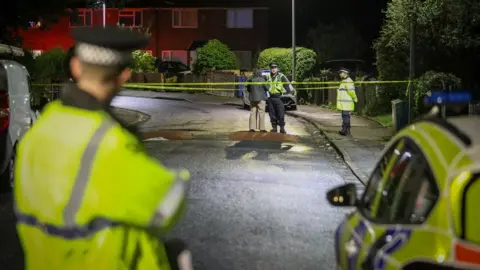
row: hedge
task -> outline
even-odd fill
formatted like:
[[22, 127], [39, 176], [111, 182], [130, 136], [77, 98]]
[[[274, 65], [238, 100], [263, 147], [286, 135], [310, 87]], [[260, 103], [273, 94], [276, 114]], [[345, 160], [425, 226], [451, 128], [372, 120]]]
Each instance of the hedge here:
[[35, 58], [35, 65], [34, 71], [35, 81], [42, 82], [51, 83], [52, 80], [59, 78], [64, 78], [66, 75], [66, 70], [64, 65], [66, 54], [61, 48], [58, 48], [47, 51], [40, 55]]
[[[274, 48], [269, 48], [262, 51], [259, 56], [257, 63], [258, 67], [268, 69], [269, 64], [272, 62], [276, 62], [279, 66], [282, 73], [291, 78], [292, 74], [292, 48]], [[307, 48], [301, 47], [296, 47], [296, 80], [301, 81], [311, 75], [311, 72], [316, 63], [317, 59], [316, 53], [312, 50]]]
[[132, 70], [135, 72], [139, 73], [146, 72], [146, 73], [151, 72], [156, 72], [157, 70], [156, 66], [155, 65], [156, 58], [149, 53], [145, 51], [139, 50], [137, 50], [133, 52], [132, 57], [133, 55]]
[[193, 70], [197, 73], [203, 73], [208, 70], [212, 69], [221, 70], [225, 70], [236, 69], [237, 61], [236, 55], [230, 49], [227, 45], [223, 43], [218, 40], [214, 39], [209, 41], [202, 47], [197, 49], [196, 58], [195, 62], [193, 64]]

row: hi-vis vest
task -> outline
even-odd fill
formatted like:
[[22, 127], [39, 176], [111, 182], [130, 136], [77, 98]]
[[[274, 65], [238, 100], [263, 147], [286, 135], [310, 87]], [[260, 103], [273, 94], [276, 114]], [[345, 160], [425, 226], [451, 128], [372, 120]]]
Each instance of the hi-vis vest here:
[[278, 73], [273, 80], [271, 74], [268, 74], [267, 77], [267, 82], [271, 83], [270, 84], [270, 86], [269, 90], [270, 94], [275, 94], [282, 95], [284, 92], [284, 85], [280, 82], [282, 82], [282, 79], [285, 75], [281, 73]]
[[68, 270], [102, 269], [170, 270], [163, 244], [157, 239], [176, 222], [183, 210], [188, 173], [178, 174], [168, 170], [144, 152], [138, 139], [124, 129], [104, 111], [89, 111], [62, 105], [58, 100], [48, 105], [39, 120], [26, 134], [20, 143], [16, 160], [14, 198], [19, 236], [25, 251], [26, 270]]
[[355, 91], [355, 87], [352, 78], [343, 79], [337, 91], [337, 108], [338, 110], [349, 111], [354, 111], [354, 103], [358, 101]]

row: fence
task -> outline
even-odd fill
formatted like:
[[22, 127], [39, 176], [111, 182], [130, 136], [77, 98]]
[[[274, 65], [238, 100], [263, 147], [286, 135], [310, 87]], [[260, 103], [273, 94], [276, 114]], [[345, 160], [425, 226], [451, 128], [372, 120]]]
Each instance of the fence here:
[[[230, 82], [234, 83], [236, 79], [236, 75], [235, 72], [229, 71], [211, 71], [204, 75], [188, 74], [184, 75], [179, 82], [179, 87], [183, 83], [205, 83], [206, 85], [200, 87], [208, 89], [206, 90], [198, 90], [193, 92], [201, 92], [213, 95], [220, 96], [235, 97], [236, 86], [232, 84], [233, 85], [209, 85], [209, 83], [216, 83], [220, 82], [223, 83]], [[207, 90], [211, 88], [213, 90]], [[193, 91], [187, 91], [191, 93]]]

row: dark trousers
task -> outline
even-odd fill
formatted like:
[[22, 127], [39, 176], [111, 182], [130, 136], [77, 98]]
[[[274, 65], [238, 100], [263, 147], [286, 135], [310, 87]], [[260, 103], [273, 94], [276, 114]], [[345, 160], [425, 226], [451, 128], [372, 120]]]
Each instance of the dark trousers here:
[[280, 97], [271, 97], [267, 100], [268, 104], [268, 110], [272, 128], [276, 129], [279, 125], [282, 129], [285, 125], [285, 108], [283, 103]]
[[346, 134], [349, 134], [350, 132], [350, 111], [341, 111], [342, 121], [342, 132]]

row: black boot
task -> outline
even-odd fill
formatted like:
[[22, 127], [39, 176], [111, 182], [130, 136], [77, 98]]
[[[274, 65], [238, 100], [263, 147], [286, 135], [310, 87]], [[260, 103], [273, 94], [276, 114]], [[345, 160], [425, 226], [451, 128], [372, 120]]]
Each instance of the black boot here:
[[347, 124], [346, 126], [345, 122], [342, 121], [342, 128], [338, 133], [343, 136], [347, 136], [348, 135], [347, 130]]
[[286, 134], [285, 128], [284, 127], [280, 127], [280, 133]]
[[270, 132], [277, 132], [277, 126], [272, 126], [272, 130], [271, 128]]

